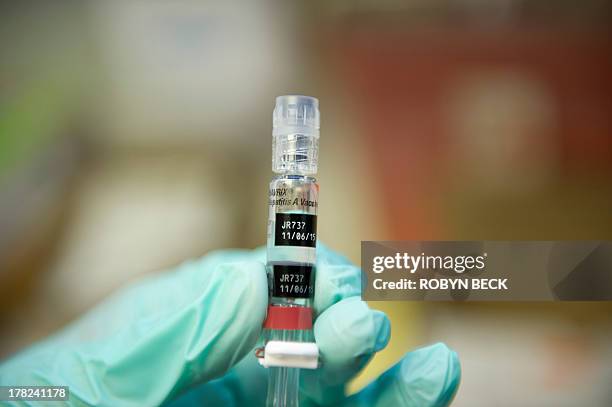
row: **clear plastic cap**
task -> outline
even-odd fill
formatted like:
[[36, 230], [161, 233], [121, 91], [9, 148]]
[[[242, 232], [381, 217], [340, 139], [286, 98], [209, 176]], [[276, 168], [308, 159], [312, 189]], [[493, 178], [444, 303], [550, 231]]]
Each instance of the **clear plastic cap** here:
[[320, 121], [320, 116], [317, 99], [313, 97], [298, 95], [277, 96], [276, 104], [273, 114], [273, 152], [272, 163], [273, 171], [277, 173], [308, 175], [316, 174], [318, 165], [318, 145]]

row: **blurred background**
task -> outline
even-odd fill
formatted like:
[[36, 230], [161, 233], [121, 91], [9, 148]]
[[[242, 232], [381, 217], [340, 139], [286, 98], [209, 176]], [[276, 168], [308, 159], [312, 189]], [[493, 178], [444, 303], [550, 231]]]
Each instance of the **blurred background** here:
[[[359, 263], [360, 240], [495, 240], [612, 239], [612, 5], [608, 1], [460, 0], [263, 2], [181, 2], [114, 0], [110, 1], [0, 2], [0, 359], [70, 322], [125, 282], [220, 247], [255, 247], [265, 243], [267, 215], [267, 184], [271, 174], [271, 115], [276, 94], [300, 93], [320, 97], [322, 115], [319, 238]], [[459, 353], [464, 373], [455, 406], [612, 406], [612, 303], [444, 303], [376, 302], [370, 305], [388, 312], [393, 324], [392, 341], [349, 387], [355, 392], [409, 350], [432, 341], [445, 341]]]

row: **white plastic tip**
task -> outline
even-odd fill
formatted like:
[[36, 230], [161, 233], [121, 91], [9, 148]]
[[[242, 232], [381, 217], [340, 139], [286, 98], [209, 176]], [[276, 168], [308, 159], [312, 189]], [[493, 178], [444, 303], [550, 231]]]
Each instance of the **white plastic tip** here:
[[263, 357], [258, 359], [259, 363], [265, 367], [287, 367], [307, 369], [316, 369], [318, 365], [319, 352], [316, 344], [311, 342], [296, 342], [274, 341], [269, 341], [266, 345], [263, 353]]

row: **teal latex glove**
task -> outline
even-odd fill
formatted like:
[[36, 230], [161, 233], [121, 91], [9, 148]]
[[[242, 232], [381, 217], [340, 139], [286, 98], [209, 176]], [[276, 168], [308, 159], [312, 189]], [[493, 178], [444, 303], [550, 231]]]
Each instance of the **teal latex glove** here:
[[[267, 306], [267, 286], [264, 248], [251, 251], [241, 250], [216, 251], [198, 260], [184, 263], [175, 270], [152, 276], [124, 288], [60, 332], [18, 354], [0, 365], [0, 385], [62, 385], [70, 387], [70, 403], [74, 405], [151, 406], [167, 403], [176, 406], [199, 404], [210, 406], [264, 405], [268, 370], [258, 365], [252, 353], [260, 336]], [[382, 312], [369, 309], [360, 298], [360, 271], [343, 257], [320, 245], [318, 255], [314, 308], [316, 318], [314, 331], [323, 364], [319, 370], [301, 370], [301, 405], [392, 406], [446, 406], [452, 400], [460, 379], [458, 356], [441, 343], [408, 353], [397, 364], [360, 392], [350, 397], [345, 397], [344, 386], [390, 339], [390, 323]]]

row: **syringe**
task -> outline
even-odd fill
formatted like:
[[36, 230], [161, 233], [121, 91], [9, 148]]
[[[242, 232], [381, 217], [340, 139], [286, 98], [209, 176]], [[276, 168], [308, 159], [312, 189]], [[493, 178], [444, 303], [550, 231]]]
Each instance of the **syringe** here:
[[275, 175], [270, 184], [269, 195], [269, 212], [267, 250], [267, 268], [269, 288], [269, 304], [267, 317], [264, 326], [265, 347], [256, 351], [261, 364], [270, 368], [267, 406], [298, 406], [299, 368], [315, 369], [318, 365], [318, 351], [312, 331], [314, 285], [316, 270], [317, 215], [319, 187], [315, 178], [318, 164], [319, 118], [318, 99], [306, 96], [290, 95], [277, 97], [273, 117], [273, 152], [272, 165]]

